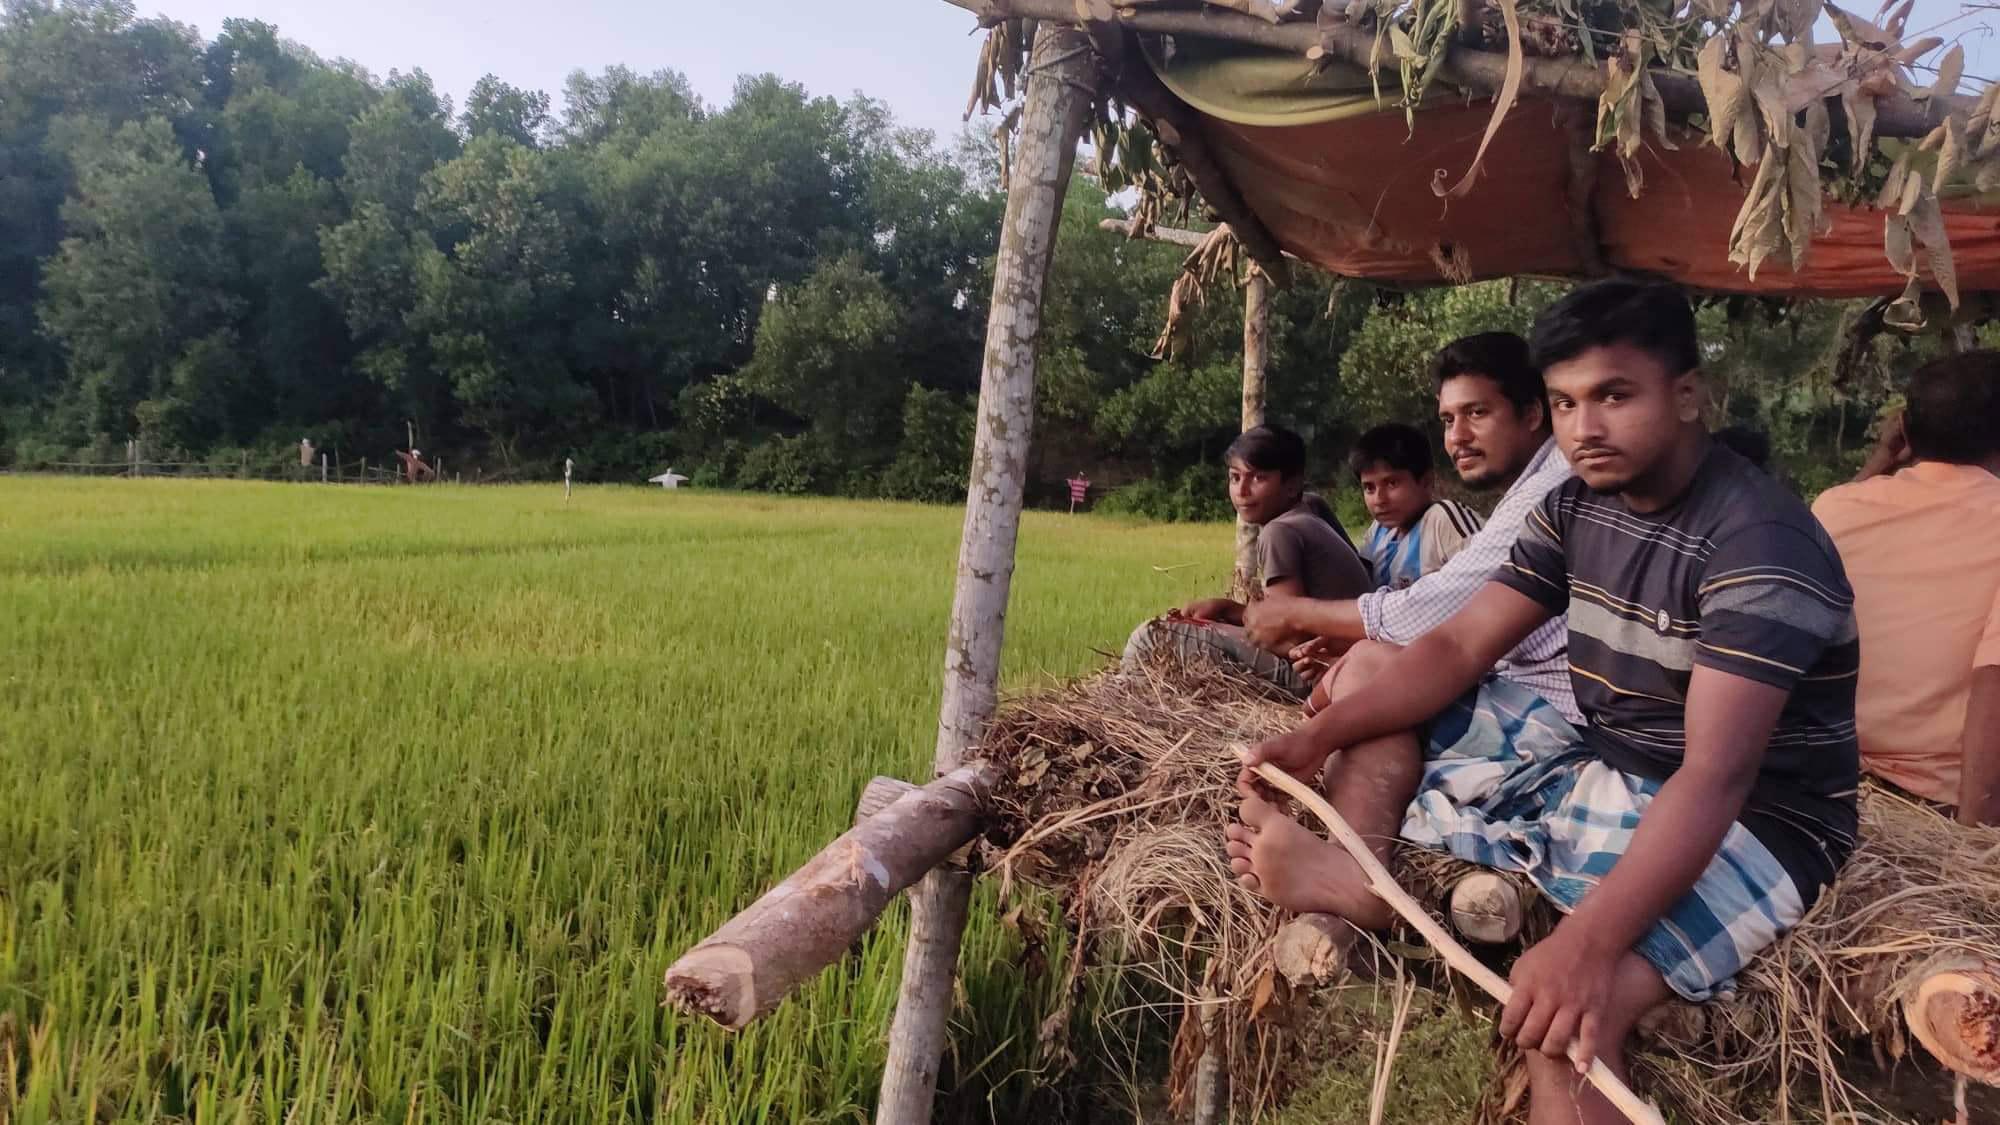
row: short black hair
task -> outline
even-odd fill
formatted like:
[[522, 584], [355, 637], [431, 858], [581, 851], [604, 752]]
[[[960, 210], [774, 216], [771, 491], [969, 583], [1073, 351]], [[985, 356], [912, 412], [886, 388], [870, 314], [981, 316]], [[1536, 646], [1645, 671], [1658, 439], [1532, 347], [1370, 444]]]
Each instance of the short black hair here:
[[1240, 460], [1253, 470], [1278, 473], [1284, 478], [1302, 477], [1305, 471], [1306, 451], [1303, 439], [1295, 432], [1282, 426], [1262, 425], [1243, 432], [1225, 451], [1225, 461]]
[[1678, 376], [1700, 366], [1699, 344], [1693, 309], [1680, 287], [1664, 283], [1627, 280], [1605, 280], [1577, 288], [1552, 304], [1538, 317], [1530, 335], [1533, 364], [1544, 371], [1594, 348], [1625, 344], [1652, 355], [1673, 375]]
[[1771, 450], [1770, 438], [1767, 433], [1739, 423], [1717, 431], [1712, 435], [1715, 441], [1739, 455], [1759, 469], [1768, 469]]
[[1912, 375], [1906, 391], [1905, 432], [1912, 455], [1918, 459], [1960, 464], [1980, 464], [2000, 455], [2000, 351], [1985, 349], [1944, 356], [1926, 363]]
[[1420, 430], [1402, 423], [1386, 423], [1372, 428], [1359, 437], [1350, 451], [1348, 462], [1357, 479], [1364, 472], [1378, 464], [1383, 464], [1393, 469], [1406, 471], [1414, 478], [1421, 478], [1433, 470], [1433, 456], [1429, 440]]
[[1530, 405], [1541, 404], [1547, 419], [1547, 396], [1541, 372], [1534, 362], [1529, 343], [1513, 332], [1493, 331], [1462, 337], [1447, 344], [1434, 358], [1431, 371], [1434, 390], [1441, 392], [1446, 381], [1462, 376], [1482, 376], [1493, 380], [1517, 412], [1525, 412]]

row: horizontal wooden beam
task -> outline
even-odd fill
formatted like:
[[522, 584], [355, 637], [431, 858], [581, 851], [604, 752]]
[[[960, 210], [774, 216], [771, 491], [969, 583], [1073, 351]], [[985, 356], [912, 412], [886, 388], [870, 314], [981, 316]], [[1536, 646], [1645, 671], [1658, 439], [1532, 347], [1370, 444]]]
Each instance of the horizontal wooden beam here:
[[[1316, 48], [1366, 70], [1375, 54], [1375, 32], [1340, 19], [1273, 23], [1226, 9], [1206, 6], [1196, 9], [1117, 9], [1116, 25], [1138, 32], [1189, 35], [1226, 40], [1303, 54]], [[1552, 97], [1596, 100], [1605, 89], [1605, 74], [1599, 66], [1581, 58], [1525, 58], [1523, 89]], [[1973, 100], [1961, 97], [1920, 101], [1902, 93], [1877, 98], [1876, 136], [1922, 139], [1937, 127], [1950, 108], [1970, 109]], [[1455, 45], [1450, 47], [1437, 75], [1448, 82], [1485, 95], [1497, 93], [1504, 82], [1508, 58], [1500, 52]], [[1015, 17], [1078, 22], [1075, 0], [946, 0], [977, 15], [984, 24]], [[1705, 100], [1694, 76], [1656, 66], [1651, 73], [1668, 111], [1679, 118], [1705, 111]], [[1395, 62], [1384, 51], [1384, 72], [1394, 72]], [[1838, 113], [1837, 98], [1829, 107]]]
[[966, 766], [923, 786], [913, 788], [855, 826], [673, 964], [665, 978], [668, 1002], [684, 1013], [703, 1015], [734, 1031], [771, 1011], [795, 988], [839, 959], [873, 924], [890, 901], [978, 834], [984, 824], [987, 798], [999, 773], [994, 766]]

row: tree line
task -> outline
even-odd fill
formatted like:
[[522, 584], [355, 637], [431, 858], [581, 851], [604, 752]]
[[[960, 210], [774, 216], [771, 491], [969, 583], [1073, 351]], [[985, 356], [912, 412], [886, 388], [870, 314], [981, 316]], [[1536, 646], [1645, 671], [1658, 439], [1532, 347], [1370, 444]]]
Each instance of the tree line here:
[[[421, 70], [378, 77], [347, 61], [323, 59], [258, 20], [227, 20], [212, 40], [170, 20], [138, 18], [130, 0], [7, 0], [0, 12], [0, 465], [112, 459], [133, 439], [155, 456], [279, 465], [308, 437], [321, 449], [384, 460], [413, 427], [421, 445], [497, 477], [543, 475], [569, 456], [583, 479], [635, 481], [672, 463], [705, 485], [939, 500], [962, 498], [1001, 194], [993, 140], [975, 129], [944, 145], [861, 94], [835, 101], [770, 74], [741, 78], [727, 104], [707, 104], [676, 71], [572, 73], [559, 97], [483, 77], [458, 107]], [[1220, 291], [1193, 314], [1188, 346], [1166, 361], [1150, 355], [1180, 252], [1097, 230], [1117, 204], [1081, 175], [1065, 204], [1038, 376], [1035, 495], [1052, 500], [1075, 468], [1122, 488], [1117, 503], [1161, 516], [1202, 516], [1224, 509], [1214, 456], [1237, 429], [1241, 301]], [[1306, 432], [1329, 466], [1348, 437], [1376, 420], [1427, 418], [1423, 356], [1457, 331], [1524, 326], [1552, 286], [1495, 284], [1410, 294], [1310, 275], [1274, 301], [1270, 414]], [[1895, 345], [1871, 345], [1870, 362], [1831, 377], [1845, 305], [1729, 303], [1705, 308], [1730, 414], [1763, 423], [1783, 456], [1810, 467], [1861, 442], [1905, 361]]]

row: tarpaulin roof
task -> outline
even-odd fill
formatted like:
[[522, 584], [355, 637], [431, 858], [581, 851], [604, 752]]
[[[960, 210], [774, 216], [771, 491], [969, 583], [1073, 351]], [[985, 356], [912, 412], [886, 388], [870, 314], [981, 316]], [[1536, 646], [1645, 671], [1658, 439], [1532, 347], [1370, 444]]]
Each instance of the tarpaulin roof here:
[[[1340, 65], [1319, 69], [1300, 56], [1211, 39], [1148, 42], [1147, 61], [1172, 93], [1197, 111], [1209, 147], [1246, 202], [1287, 252], [1337, 274], [1392, 282], [1425, 283], [1523, 275], [1583, 276], [1610, 270], [1648, 272], [1706, 291], [1801, 296], [1848, 297], [1897, 294], [1906, 282], [1884, 253], [1884, 212], [1827, 200], [1826, 221], [1799, 272], [1772, 257], [1754, 278], [1727, 258], [1731, 229], [1756, 169], [1738, 169], [1697, 131], [1676, 130], [1677, 150], [1654, 143], [1639, 158], [1644, 187], [1636, 199], [1614, 154], [1588, 152], [1593, 128], [1588, 109], [1525, 98], [1512, 109], [1487, 150], [1479, 180], [1465, 196], [1447, 201], [1432, 190], [1434, 174], [1455, 181], [1470, 167], [1493, 110], [1490, 102], [1434, 93], [1415, 113], [1412, 125], [1389, 86], [1379, 102], [1366, 74]], [[1961, 290], [2000, 290], [2000, 194], [1948, 186], [1939, 196]]]

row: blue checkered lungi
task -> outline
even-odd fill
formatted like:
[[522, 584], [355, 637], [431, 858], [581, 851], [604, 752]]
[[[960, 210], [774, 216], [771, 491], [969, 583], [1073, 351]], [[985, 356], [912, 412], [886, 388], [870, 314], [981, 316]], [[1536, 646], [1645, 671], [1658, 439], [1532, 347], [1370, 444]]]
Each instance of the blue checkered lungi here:
[[[1621, 772], [1602, 762], [1560, 712], [1523, 685], [1490, 676], [1437, 717], [1429, 733], [1422, 784], [1406, 815], [1401, 834], [1407, 840], [1487, 867], [1524, 873], [1565, 914], [1598, 884], [1628, 847], [1645, 809], [1661, 787], [1656, 781]], [[1673, 991], [1691, 1001], [1702, 1001], [1732, 990], [1733, 979], [1750, 958], [1799, 921], [1805, 909], [1799, 892], [1775, 856], [1740, 823], [1731, 827], [1718, 853], [1689, 892], [1642, 937], [1635, 950], [1659, 970]]]

